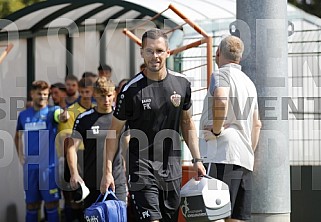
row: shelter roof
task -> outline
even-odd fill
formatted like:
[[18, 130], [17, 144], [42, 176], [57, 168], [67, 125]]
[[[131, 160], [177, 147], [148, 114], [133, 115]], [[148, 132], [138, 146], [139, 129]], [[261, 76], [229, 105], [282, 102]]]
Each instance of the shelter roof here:
[[[130, 21], [132, 22], [144, 19], [150, 19], [158, 13], [163, 11], [168, 8], [169, 4], [172, 4], [184, 13], [192, 21], [222, 18], [235, 18], [236, 5], [234, 0], [227, 0], [223, 1], [217, 0], [191, 0], [187, 1], [175, 0], [158, 0], [156, 1], [150, 0], [78, 0], [50, 0], [38, 3], [22, 9], [10, 15], [0, 22], [0, 37], [9, 32], [18, 32], [20, 37], [30, 37], [40, 35], [47, 35], [49, 30], [59, 29], [62, 33], [64, 29], [68, 29], [76, 27], [81, 31], [84, 27], [95, 26], [95, 30], [104, 30], [107, 25], [114, 24], [122, 24], [125, 26]], [[165, 26], [174, 27], [178, 24], [183, 23], [183, 20], [171, 10], [167, 10], [154, 21], [157, 26], [161, 27]]]
[[[91, 30], [90, 28], [100, 31], [105, 30], [107, 25], [120, 25], [127, 26], [130, 22], [133, 23], [143, 20], [150, 19], [158, 13], [162, 12], [168, 8], [169, 4], [172, 4], [186, 15], [190, 19], [194, 21], [208, 21], [213, 23], [224, 20], [228, 22], [236, 17], [236, 0], [160, 0], [47, 0], [22, 9], [12, 14], [0, 21], [0, 39], [6, 38], [9, 33], [18, 33], [20, 38], [24, 38], [42, 35], [48, 35], [48, 30], [54, 31], [51, 33], [69, 33], [74, 27], [79, 31]], [[159, 27], [167, 26], [172, 28], [184, 22], [179, 16], [170, 10], [167, 10], [153, 21]], [[288, 5], [288, 13], [289, 19], [296, 19], [301, 18], [306, 21], [316, 23], [317, 27], [321, 25], [320, 19], [318, 19], [289, 4]]]

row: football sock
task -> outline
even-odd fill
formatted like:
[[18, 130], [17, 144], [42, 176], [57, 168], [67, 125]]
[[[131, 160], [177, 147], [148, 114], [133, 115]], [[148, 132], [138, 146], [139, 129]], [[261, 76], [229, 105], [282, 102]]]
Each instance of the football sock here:
[[26, 222], [38, 222], [38, 210], [27, 210], [26, 213]]
[[46, 209], [47, 213], [48, 222], [59, 222], [59, 215], [58, 210], [57, 208], [54, 208], [50, 209]]

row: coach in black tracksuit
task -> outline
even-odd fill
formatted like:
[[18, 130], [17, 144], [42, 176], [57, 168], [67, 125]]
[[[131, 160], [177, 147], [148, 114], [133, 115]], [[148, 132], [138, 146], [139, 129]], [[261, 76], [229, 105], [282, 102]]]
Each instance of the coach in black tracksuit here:
[[[135, 210], [137, 221], [177, 221], [177, 214], [180, 201], [179, 195], [181, 176], [181, 147], [179, 131], [180, 129], [194, 159], [194, 167], [201, 175], [205, 174], [205, 169], [200, 161], [200, 157], [195, 127], [191, 115], [191, 91], [190, 82], [183, 75], [167, 70], [165, 63], [169, 53], [167, 37], [161, 30], [153, 29], [146, 32], [143, 36], [141, 54], [146, 64], [146, 68], [129, 81], [122, 89], [118, 96], [111, 129], [116, 131], [118, 136], [126, 122], [130, 129], [129, 156], [129, 187], [132, 204]], [[113, 177], [113, 165], [112, 161], [116, 150], [118, 139], [106, 139], [107, 154], [106, 173], [103, 177], [101, 184], [101, 192], [105, 192], [108, 187], [114, 187], [116, 181]]]
[[[74, 143], [68, 147], [68, 156], [67, 154], [69, 169], [70, 167], [71, 177], [70, 182], [72, 187], [77, 188], [77, 182], [84, 182], [91, 192], [85, 200], [84, 200], [86, 208], [95, 202], [100, 193], [99, 187], [102, 176], [104, 147], [107, 131], [110, 127], [113, 114], [113, 106], [112, 108], [115, 92], [115, 87], [113, 83], [105, 78], [99, 78], [95, 84], [94, 89], [94, 94], [97, 104], [97, 106], [86, 111], [78, 116], [75, 122], [72, 135], [70, 136], [74, 139]], [[126, 180], [121, 157], [121, 150], [118, 148], [116, 154], [113, 160], [113, 176], [116, 182], [116, 188], [115, 192], [117, 197], [121, 200], [126, 201]], [[84, 178], [82, 179], [79, 175], [77, 168], [77, 158], [76, 154], [78, 145], [82, 140], [84, 144]]]

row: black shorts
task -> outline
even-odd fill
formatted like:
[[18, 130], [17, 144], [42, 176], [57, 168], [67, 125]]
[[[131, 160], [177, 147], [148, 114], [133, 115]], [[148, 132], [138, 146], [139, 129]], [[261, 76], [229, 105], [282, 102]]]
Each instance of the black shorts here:
[[[219, 164], [211, 163], [209, 174], [210, 176], [218, 179], [226, 183], [229, 187], [232, 211], [231, 216], [232, 219], [245, 220], [249, 220], [251, 217], [251, 209], [252, 187], [252, 172], [240, 166], [228, 164]], [[209, 164], [203, 164], [208, 170]]]
[[147, 221], [160, 220], [163, 222], [172, 222], [178, 220], [178, 211], [180, 203], [180, 188], [181, 178], [173, 181], [165, 182], [160, 183], [160, 182], [153, 179], [141, 189], [136, 189], [130, 190], [130, 196], [132, 211], [135, 212], [135, 221]]

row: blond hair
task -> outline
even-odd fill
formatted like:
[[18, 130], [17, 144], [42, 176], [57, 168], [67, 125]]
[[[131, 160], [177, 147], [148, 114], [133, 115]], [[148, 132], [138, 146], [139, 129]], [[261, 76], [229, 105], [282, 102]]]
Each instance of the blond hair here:
[[110, 92], [114, 92], [115, 90], [115, 85], [111, 80], [107, 80], [107, 78], [105, 77], [99, 77], [95, 83], [94, 86], [94, 92], [99, 93], [105, 95], [109, 94]]

